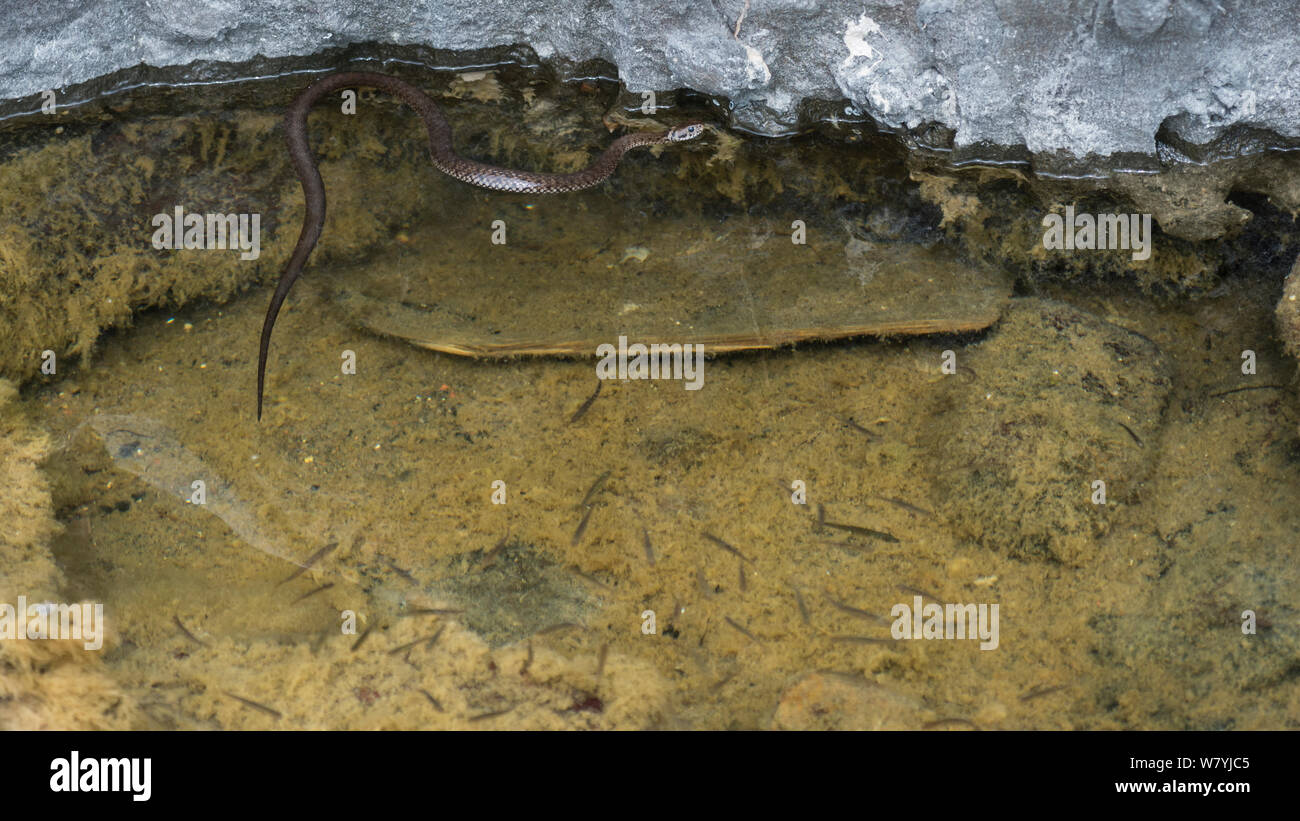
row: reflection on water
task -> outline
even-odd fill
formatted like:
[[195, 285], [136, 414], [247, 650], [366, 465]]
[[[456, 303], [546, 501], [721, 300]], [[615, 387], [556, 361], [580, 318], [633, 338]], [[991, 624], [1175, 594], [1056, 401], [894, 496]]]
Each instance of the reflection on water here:
[[[136, 167], [143, 183], [100, 206], [121, 235], [112, 254], [80, 249], [97, 268], [84, 287], [131, 302], [169, 282], [181, 311], [150, 311], [5, 405], [6, 510], [15, 516], [3, 597], [103, 602], [111, 628], [105, 651], [91, 657], [59, 642], [0, 642], [6, 726], [597, 728], [1276, 728], [1298, 724], [1295, 539], [1300, 462], [1292, 367], [1271, 334], [1279, 267], [1263, 255], [1202, 299], [1162, 299], [1125, 284], [1053, 286], [1028, 274], [1041, 249], [1008, 253], [1008, 236], [1039, 236], [1043, 208], [996, 184], [983, 202], [911, 175], [887, 142], [749, 141], [720, 132], [688, 148], [631, 154], [605, 187], [579, 195], [532, 199], [469, 189], [430, 170], [412, 114], [366, 93], [353, 117], [322, 106], [310, 121], [331, 205], [324, 239], [276, 327], [263, 423], [253, 422], [254, 353], [269, 287], [296, 236], [301, 202], [269, 112], [230, 113], [180, 161], [177, 146], [213, 127], [204, 117], [114, 124], [84, 143], [50, 146]], [[610, 86], [554, 83], [509, 73], [423, 79], [445, 97], [461, 152], [520, 167], [576, 168], [607, 141], [600, 119], [622, 115]], [[262, 286], [232, 298], [231, 258], [147, 251], [149, 216], [172, 206], [263, 213]], [[596, 380], [594, 348], [622, 337], [646, 343], [705, 342], [702, 389], [669, 378]], [[936, 638], [930, 609], [969, 605], [986, 637]], [[9, 264], [40, 268], [42, 256], [11, 232]], [[147, 165], [142, 146], [166, 143], [174, 171]], [[951, 227], [982, 215], [989, 233], [973, 237]], [[196, 275], [227, 283], [220, 293], [192, 286]]]

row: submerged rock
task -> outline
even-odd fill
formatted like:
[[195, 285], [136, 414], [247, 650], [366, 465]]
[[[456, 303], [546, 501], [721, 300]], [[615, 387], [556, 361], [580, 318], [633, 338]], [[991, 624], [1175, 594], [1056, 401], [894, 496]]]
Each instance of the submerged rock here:
[[959, 535], [1016, 557], [1052, 560], [1075, 566], [1087, 565], [1124, 506], [1138, 503], [1156, 446], [1171, 384], [1167, 359], [1149, 339], [1060, 302], [1036, 298], [1015, 300], [992, 335], [958, 360], [956, 374], [948, 378], [949, 389], [926, 419], [926, 433], [940, 506]]
[[919, 707], [913, 700], [865, 678], [834, 673], [812, 673], [785, 691], [773, 717], [772, 728], [787, 730], [917, 730], [921, 725]]

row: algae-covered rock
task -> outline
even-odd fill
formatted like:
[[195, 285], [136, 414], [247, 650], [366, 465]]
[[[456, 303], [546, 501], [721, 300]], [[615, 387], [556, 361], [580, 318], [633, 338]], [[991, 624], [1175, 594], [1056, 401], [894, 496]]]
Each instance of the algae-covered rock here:
[[[88, 650], [82, 639], [6, 638], [0, 639], [0, 730], [77, 729], [124, 729], [132, 726], [136, 718], [134, 703], [104, 671], [102, 647]], [[50, 550], [50, 538], [59, 530], [53, 515], [49, 483], [39, 468], [51, 449], [48, 435], [28, 419], [16, 401], [16, 391], [11, 383], [0, 379], [0, 523], [0, 604], [15, 609], [47, 601], [64, 602], [58, 594], [65, 580]]]
[[0, 522], [5, 523], [0, 529], [0, 602], [13, 603], [19, 594], [34, 600], [53, 594], [63, 581], [49, 551], [49, 538], [59, 529], [51, 513], [51, 498], [48, 483], [39, 466], [50, 450], [49, 436], [30, 422], [16, 401], [17, 393], [12, 384], [0, 378]]
[[1150, 340], [1061, 302], [1041, 299], [1016, 300], [992, 335], [957, 361], [957, 370], [926, 424], [939, 504], [960, 536], [1017, 557], [1053, 560], [1076, 566], [1087, 564], [1124, 506], [1138, 502], [1157, 442], [1170, 385], [1168, 361]]

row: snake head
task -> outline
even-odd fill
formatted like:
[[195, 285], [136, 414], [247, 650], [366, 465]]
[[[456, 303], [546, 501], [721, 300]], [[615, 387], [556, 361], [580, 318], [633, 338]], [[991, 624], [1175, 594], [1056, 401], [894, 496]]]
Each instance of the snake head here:
[[681, 142], [695, 139], [703, 135], [705, 128], [704, 123], [692, 122], [673, 128], [667, 132], [667, 140], [670, 142]]

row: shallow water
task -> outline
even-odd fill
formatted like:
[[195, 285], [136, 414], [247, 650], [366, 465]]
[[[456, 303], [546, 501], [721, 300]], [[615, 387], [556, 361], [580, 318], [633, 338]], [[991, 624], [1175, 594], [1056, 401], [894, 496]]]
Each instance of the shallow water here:
[[[53, 726], [449, 728], [1276, 728], [1300, 726], [1295, 549], [1300, 466], [1293, 365], [1274, 338], [1271, 311], [1282, 281], [1276, 240], [1264, 231], [1221, 244], [1235, 263], [1208, 295], [1153, 296], [1142, 277], [1040, 277], [1041, 247], [1006, 253], [1019, 236], [1039, 237], [1042, 206], [993, 181], [984, 200], [927, 201], [899, 154], [874, 138], [756, 143], [718, 132], [701, 143], [630, 155], [608, 184], [583, 196], [537, 200], [468, 189], [429, 168], [410, 112], [363, 94], [354, 119], [321, 108], [311, 121], [331, 207], [324, 238], [275, 328], [264, 420], [253, 420], [256, 339], [276, 273], [291, 248], [302, 210], [269, 114], [231, 116], [233, 134], [266, 117], [257, 139], [218, 157], [230, 193], [248, 181], [247, 209], [266, 213], [259, 285], [241, 293], [206, 293], [184, 277], [238, 264], [228, 257], [159, 253], [96, 273], [128, 280], [114, 295], [138, 301], [143, 281], [170, 282], [181, 309], [140, 311], [81, 360], [26, 384], [20, 410], [53, 438], [43, 467], [63, 531], [49, 542], [64, 599], [103, 601], [113, 633], [96, 674], [121, 698], [111, 717], [76, 714], [47, 686], [34, 713]], [[883, 301], [916, 322], [967, 307], [1001, 281], [1017, 283], [1014, 299], [997, 290], [992, 328], [958, 334], [864, 337], [710, 356], [698, 391], [679, 380], [603, 380], [581, 345], [561, 357], [472, 358], [425, 350], [405, 342], [448, 331], [529, 340], [671, 341], [675, 310], [694, 334], [769, 337], [790, 326], [833, 330], [872, 320]], [[598, 127], [621, 100], [608, 84], [556, 84], [505, 73], [429, 79], [421, 85], [444, 93], [461, 152], [525, 167], [574, 168], [608, 140]], [[998, 605], [997, 639], [894, 639], [892, 608], [921, 603]], [[110, 127], [132, 152], [133, 131], [185, 135], [205, 126], [184, 118]], [[986, 214], [989, 235], [975, 238], [947, 227], [957, 209]], [[148, 216], [167, 205], [147, 192], [112, 206]], [[881, 262], [943, 258], [931, 277]], [[807, 246], [789, 242], [794, 219], [808, 226]], [[1242, 350], [1255, 352], [1256, 374], [1242, 374]], [[207, 504], [192, 504], [192, 482], [205, 482]], [[492, 244], [494, 219], [505, 222], [506, 245]], [[1155, 255], [1186, 252], [1163, 237]], [[1245, 610], [1258, 616], [1254, 634], [1241, 630]]]

